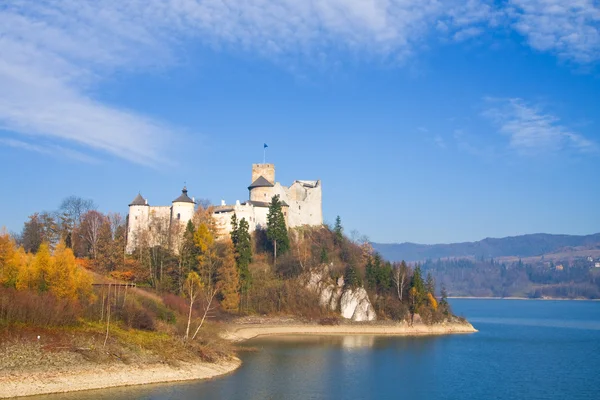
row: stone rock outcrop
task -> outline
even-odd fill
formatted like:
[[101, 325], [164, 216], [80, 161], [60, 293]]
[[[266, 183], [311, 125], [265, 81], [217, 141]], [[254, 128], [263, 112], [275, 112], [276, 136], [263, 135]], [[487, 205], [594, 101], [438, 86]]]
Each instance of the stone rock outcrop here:
[[368, 295], [365, 289], [361, 287], [356, 289], [348, 288], [344, 290], [340, 300], [340, 308], [342, 317], [356, 321], [372, 321], [376, 319], [375, 311], [368, 297]]
[[354, 321], [371, 321], [376, 320], [376, 314], [374, 309], [364, 288], [353, 288], [345, 286], [343, 277], [341, 277], [335, 282], [329, 278], [327, 268], [320, 271], [311, 271], [307, 284], [307, 288], [319, 294], [319, 302], [321, 306], [327, 307], [332, 311], [339, 311], [342, 317]]

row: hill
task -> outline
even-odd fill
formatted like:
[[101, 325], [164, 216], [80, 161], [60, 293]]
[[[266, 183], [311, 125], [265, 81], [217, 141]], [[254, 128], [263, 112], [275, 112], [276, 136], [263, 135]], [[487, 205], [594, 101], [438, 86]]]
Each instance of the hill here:
[[428, 259], [449, 258], [465, 258], [472, 257], [476, 258], [521, 257], [528, 257], [539, 256], [550, 253], [555, 253], [568, 248], [579, 248], [600, 249], [600, 233], [588, 235], [558, 235], [537, 233], [503, 238], [488, 238], [474, 242], [426, 245], [406, 242], [397, 244], [372, 243], [373, 247], [385, 258], [391, 261], [423, 261]]

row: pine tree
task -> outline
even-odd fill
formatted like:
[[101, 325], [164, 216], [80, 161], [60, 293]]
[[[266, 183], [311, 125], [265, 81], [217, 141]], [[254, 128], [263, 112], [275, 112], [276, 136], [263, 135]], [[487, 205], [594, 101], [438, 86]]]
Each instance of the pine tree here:
[[372, 289], [376, 288], [377, 282], [376, 272], [375, 267], [373, 263], [373, 260], [370, 256], [367, 261], [367, 263], [365, 267], [365, 277], [366, 285], [367, 287]]
[[267, 217], [267, 239], [271, 242], [274, 256], [274, 262], [276, 262], [277, 254], [282, 254], [288, 251], [290, 246], [290, 242], [281, 203], [278, 196], [276, 194], [271, 201]]
[[427, 300], [427, 296], [424, 283], [422, 277], [421, 267], [417, 264], [413, 273], [411, 280], [410, 288], [409, 293], [411, 300], [410, 308], [412, 314], [416, 313], [421, 305]]
[[355, 267], [351, 265], [348, 265], [345, 270], [344, 273], [344, 284], [350, 287], [354, 288], [359, 287], [362, 285], [362, 281]]
[[434, 296], [435, 296], [435, 282], [431, 274], [431, 272], [428, 272], [427, 275], [425, 283], [425, 288], [427, 293], [429, 293]]
[[251, 276], [249, 270], [249, 266], [252, 261], [252, 245], [251, 236], [249, 232], [249, 225], [245, 218], [242, 218], [239, 223], [236, 250], [236, 259], [240, 280], [240, 288], [243, 293], [247, 292], [251, 284]]
[[336, 245], [340, 245], [343, 241], [343, 228], [341, 224], [341, 219], [339, 215], [336, 218], [334, 229], [334, 241]]
[[237, 246], [239, 238], [239, 226], [236, 213], [234, 212], [231, 219], [231, 230], [230, 235], [234, 248], [237, 248]]

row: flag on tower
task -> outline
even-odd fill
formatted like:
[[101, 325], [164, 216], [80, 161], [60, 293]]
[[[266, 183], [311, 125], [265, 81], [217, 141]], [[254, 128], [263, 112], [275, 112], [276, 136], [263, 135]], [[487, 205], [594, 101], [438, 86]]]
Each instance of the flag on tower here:
[[264, 148], [267, 148], [268, 146], [265, 142], [264, 144]]

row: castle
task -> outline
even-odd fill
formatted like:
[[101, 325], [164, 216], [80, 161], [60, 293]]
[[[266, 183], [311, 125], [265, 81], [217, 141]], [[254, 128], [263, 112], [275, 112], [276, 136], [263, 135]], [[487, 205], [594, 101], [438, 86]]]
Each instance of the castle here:
[[[239, 222], [243, 217], [248, 223], [250, 232], [266, 228], [269, 205], [273, 196], [278, 196], [282, 204], [282, 208], [288, 229], [304, 225], [313, 226], [323, 225], [322, 206], [322, 192], [321, 181], [295, 180], [289, 188], [275, 181], [275, 168], [273, 164], [252, 164], [252, 172], [251, 183], [249, 187], [249, 200], [242, 203], [238, 201], [234, 204], [228, 205], [223, 200], [220, 205], [213, 208], [213, 215], [218, 235], [223, 236], [232, 231], [231, 218], [235, 213]], [[195, 209], [195, 200], [187, 196], [187, 189], [184, 187], [180, 196], [173, 201], [171, 206], [150, 206], [147, 201], [139, 193], [129, 206], [129, 210], [127, 234], [127, 252], [132, 253], [142, 240], [147, 240], [150, 246], [162, 244], [161, 238], [164, 234], [180, 236], [188, 221], [192, 219]], [[172, 240], [169, 245], [175, 247]]]

